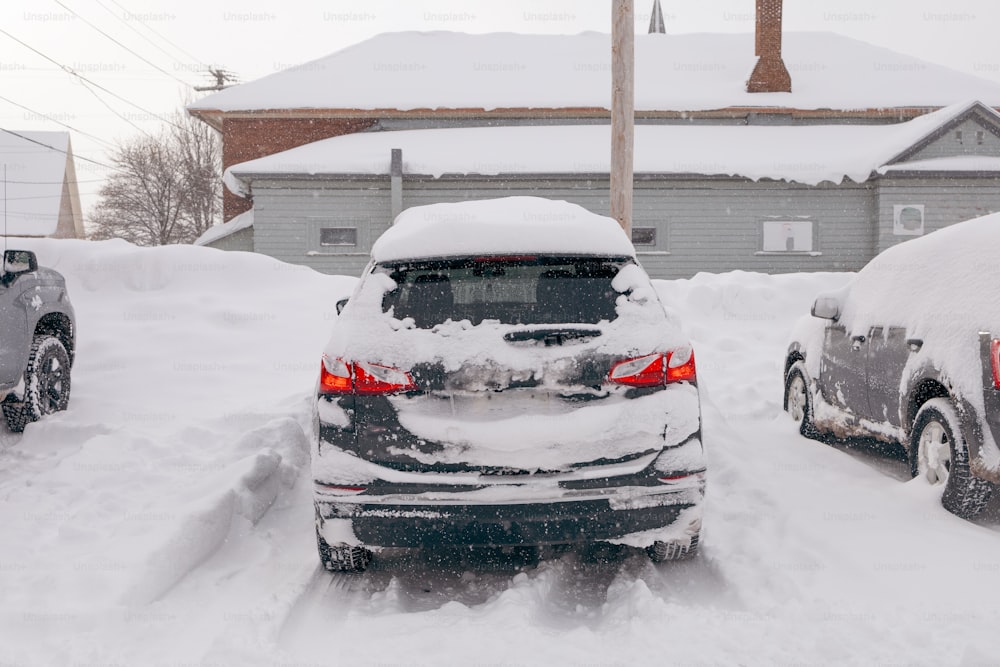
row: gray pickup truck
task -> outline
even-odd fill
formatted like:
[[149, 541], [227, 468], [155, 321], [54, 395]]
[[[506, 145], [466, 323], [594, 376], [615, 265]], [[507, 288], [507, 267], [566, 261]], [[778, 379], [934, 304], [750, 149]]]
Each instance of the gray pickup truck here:
[[9, 428], [14, 432], [22, 432], [27, 424], [51, 413], [66, 409], [69, 400], [71, 381], [70, 376], [75, 350], [75, 319], [63, 276], [54, 270], [39, 267], [34, 252], [22, 250], [5, 250], [0, 275], [0, 405]]

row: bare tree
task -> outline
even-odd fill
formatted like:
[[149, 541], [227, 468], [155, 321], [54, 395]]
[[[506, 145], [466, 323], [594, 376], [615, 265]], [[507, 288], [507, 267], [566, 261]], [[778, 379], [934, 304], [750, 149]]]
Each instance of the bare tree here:
[[136, 244], [149, 246], [192, 242], [219, 219], [221, 212], [221, 151], [218, 139], [211, 128], [178, 111], [167, 129], [154, 136], [145, 134], [120, 144], [110, 159], [116, 168], [100, 191], [100, 200], [90, 216], [93, 230], [90, 236], [94, 239], [122, 238]]
[[183, 112], [177, 112], [170, 133], [177, 149], [186, 199], [182, 207], [187, 230], [193, 241], [214, 224], [221, 221], [222, 207], [222, 159], [221, 144], [215, 131], [205, 123]]

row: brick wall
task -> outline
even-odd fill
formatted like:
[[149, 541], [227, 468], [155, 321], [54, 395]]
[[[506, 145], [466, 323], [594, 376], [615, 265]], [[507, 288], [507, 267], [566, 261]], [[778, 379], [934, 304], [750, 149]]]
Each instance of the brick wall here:
[[[223, 168], [327, 138], [361, 131], [372, 126], [375, 121], [367, 119], [291, 118], [284, 117], [238, 118], [227, 117], [223, 122]], [[250, 209], [253, 203], [232, 193], [224, 188], [223, 216], [226, 221]]]

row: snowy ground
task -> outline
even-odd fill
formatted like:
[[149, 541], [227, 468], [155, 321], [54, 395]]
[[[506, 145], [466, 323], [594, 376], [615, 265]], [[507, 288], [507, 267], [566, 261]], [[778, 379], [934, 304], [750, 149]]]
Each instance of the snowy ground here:
[[0, 665], [426, 665], [837, 664], [1000, 665], [996, 629], [1000, 613], [1000, 500], [973, 524], [947, 515], [929, 489], [908, 480], [907, 465], [894, 456], [857, 445], [832, 447], [801, 438], [781, 410], [781, 359], [789, 329], [817, 293], [844, 284], [843, 274], [770, 276], [736, 273], [659, 283], [665, 301], [682, 315], [698, 353], [710, 471], [703, 553], [691, 563], [653, 565], [639, 552], [551, 554], [539, 561], [476, 555], [388, 553], [364, 576], [330, 575], [318, 569], [313, 539], [306, 435], [310, 396], [337, 300], [350, 291], [354, 278], [324, 276], [257, 256], [186, 247], [141, 250], [116, 242], [34, 241], [26, 244], [67, 276], [79, 319], [79, 350], [70, 409], [17, 435], [0, 430]]

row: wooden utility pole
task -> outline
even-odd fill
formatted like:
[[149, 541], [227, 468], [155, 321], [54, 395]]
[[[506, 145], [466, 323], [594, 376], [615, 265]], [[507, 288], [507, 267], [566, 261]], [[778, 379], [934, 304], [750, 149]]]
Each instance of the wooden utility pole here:
[[627, 234], [631, 237], [633, 180], [634, 104], [634, 16], [632, 0], [613, 0], [612, 33], [612, 85], [611, 128], [612, 138], [610, 168], [610, 215], [617, 220]]

